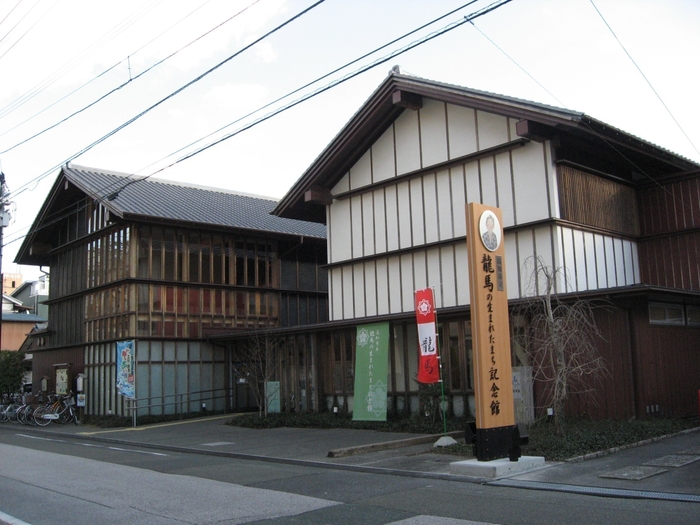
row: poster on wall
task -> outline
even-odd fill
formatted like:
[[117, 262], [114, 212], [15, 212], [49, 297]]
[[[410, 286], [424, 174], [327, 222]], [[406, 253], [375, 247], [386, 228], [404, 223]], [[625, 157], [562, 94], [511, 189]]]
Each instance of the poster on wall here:
[[117, 392], [121, 395], [129, 399], [135, 399], [135, 341], [129, 341], [116, 342], [117, 355], [116, 360], [116, 382]]
[[388, 350], [389, 342], [389, 323], [379, 323], [378, 324], [364, 325], [357, 328], [353, 420], [362, 421], [386, 421], [387, 413]]
[[68, 368], [57, 368], [56, 371], [56, 388], [55, 390], [57, 394], [64, 395], [68, 394], [69, 389], [68, 384], [69, 383], [68, 376]]

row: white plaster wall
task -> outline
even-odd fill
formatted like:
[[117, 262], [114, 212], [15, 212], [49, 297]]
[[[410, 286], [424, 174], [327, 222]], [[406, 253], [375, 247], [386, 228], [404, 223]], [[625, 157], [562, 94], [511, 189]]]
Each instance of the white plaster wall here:
[[424, 99], [423, 107], [418, 113], [420, 120], [420, 129], [421, 151], [422, 155], [421, 162], [421, 166], [428, 166], [437, 164], [448, 160], [447, 122], [446, 104], [429, 99]]
[[[437, 305], [441, 308], [468, 304], [470, 299], [467, 266], [465, 204], [472, 201], [497, 206], [502, 209], [504, 226], [526, 225], [557, 215], [555, 168], [547, 144], [531, 142], [523, 147], [449, 168], [430, 170], [429, 166], [515, 140], [515, 120], [493, 114], [425, 99], [423, 108], [417, 111], [405, 110], [348, 172], [331, 191], [336, 198], [328, 208], [329, 264], [348, 263], [331, 269], [329, 276], [333, 320], [413, 311], [413, 292], [418, 288], [435, 287]], [[525, 259], [540, 256], [551, 264], [566, 264], [573, 278], [570, 291], [607, 283], [613, 274], [615, 282], [634, 280], [636, 248], [595, 236], [567, 230], [533, 225], [532, 229], [508, 233], [505, 238], [508, 297], [515, 298], [526, 294], [527, 286], [522, 268]], [[374, 184], [421, 169], [426, 170], [421, 176], [379, 188], [370, 188]], [[616, 253], [614, 265], [606, 261], [610, 251]], [[446, 244], [420, 250], [421, 246], [441, 242]], [[341, 196], [346, 191], [360, 191], [350, 196]], [[359, 264], [351, 261], [368, 257]], [[578, 253], [586, 254], [582, 260], [577, 257]]]

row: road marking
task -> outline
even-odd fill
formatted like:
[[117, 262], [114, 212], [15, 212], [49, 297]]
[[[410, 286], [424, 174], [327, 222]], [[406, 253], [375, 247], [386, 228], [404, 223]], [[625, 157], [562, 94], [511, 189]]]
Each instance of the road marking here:
[[8, 525], [31, 525], [28, 523], [13, 517], [0, 511], [0, 520], [2, 523], [6, 523]]
[[205, 443], [200, 446], [216, 447], [219, 446], [233, 445], [236, 443], [232, 442], [213, 442], [211, 443]]
[[50, 438], [45, 438], [32, 435], [18, 434], [17, 435], [17, 436], [38, 440], [49, 441], [67, 443], [67, 441], [65, 440]]
[[[86, 447], [98, 448], [138, 454], [143, 454], [166, 457], [169, 455], [167, 454], [155, 452], [123, 448], [111, 446], [106, 446], [90, 443], [72, 442], [74, 444]], [[65, 440], [39, 437], [30, 435], [21, 434], [17, 434], [18, 436], [32, 439], [55, 442], [62, 443], [69, 443]]]
[[167, 457], [169, 455], [167, 454], [154, 452], [138, 450], [134, 450], [126, 449], [118, 447], [105, 447], [111, 450], [127, 452], [142, 454], [152, 455], [159, 456]]

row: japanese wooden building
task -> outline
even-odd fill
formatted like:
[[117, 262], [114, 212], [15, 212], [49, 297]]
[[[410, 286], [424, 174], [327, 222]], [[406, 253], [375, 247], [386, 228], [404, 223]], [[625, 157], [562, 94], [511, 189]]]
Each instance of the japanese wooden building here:
[[[274, 212], [280, 216], [328, 225], [329, 325], [338, 327], [324, 337], [346, 342], [318, 354], [328, 356], [322, 367], [328, 379], [323, 392], [326, 400], [342, 398], [352, 404], [351, 393], [337, 370], [352, 361], [351, 326], [383, 320], [391, 322], [389, 396], [394, 410], [417, 407], [417, 341], [413, 299], [415, 290], [434, 287], [446, 388], [455, 414], [473, 407], [472, 355], [465, 213], [466, 201], [499, 207], [503, 212], [509, 304], [513, 307], [538, 291], [531, 286], [533, 257], [567, 276], [556, 283], [558, 300], [585, 298], [607, 305], [595, 315], [602, 337], [596, 343], [610, 375], [591, 386], [598, 395], [571, 395], [567, 408], [569, 414], [587, 414], [597, 418], [697, 415], [697, 393], [700, 388], [700, 172], [697, 164], [581, 113], [392, 72], [282, 199]], [[513, 343], [513, 365], [523, 385], [527, 383], [529, 362]], [[516, 399], [519, 420], [533, 417], [524, 399]], [[513, 342], [518, 330], [527, 330], [527, 319], [512, 319]], [[543, 412], [537, 385], [535, 381], [533, 405]]]
[[[93, 413], [124, 412], [114, 388], [115, 342], [132, 339], [137, 343], [137, 395], [151, 413], [170, 412], [177, 396], [203, 391], [218, 391], [212, 408], [235, 409], [251, 406], [236, 374], [241, 348], [261, 329], [279, 340], [276, 380], [281, 384], [281, 410], [352, 410], [356, 326], [380, 321], [390, 323], [388, 395], [390, 411], [415, 411], [418, 407], [418, 347], [413, 300], [415, 290], [432, 286], [435, 293], [445, 389], [454, 414], [473, 412], [472, 356], [465, 203], [477, 202], [502, 209], [509, 303], [513, 308], [534, 294], [527, 262], [536, 257], [567, 274], [555, 291], [561, 300], [583, 297], [606, 303], [595, 319], [603, 336], [596, 342], [610, 374], [594, 385], [600, 401], [592, 404], [593, 396], [571, 396], [567, 411], [599, 418], [696, 415], [700, 375], [700, 165], [612, 127], [585, 114], [392, 72], [279, 202], [220, 191], [69, 166], [64, 168], [19, 252], [16, 262], [51, 267], [50, 321], [35, 353], [34, 389], [42, 377], [55, 378], [59, 368], [87, 375], [87, 410]], [[525, 391], [515, 404], [520, 421], [533, 416], [527, 393], [541, 411], [538, 387], [528, 387], [528, 361], [514, 343], [511, 360]], [[513, 341], [528, 319], [512, 318]]]
[[75, 390], [77, 375], [84, 375], [87, 414], [125, 413], [125, 405], [115, 388], [116, 341], [136, 341], [136, 392], [141, 414], [199, 410], [202, 403], [215, 410], [250, 407], [246, 389], [236, 387], [245, 380], [237, 376], [236, 357], [230, 354], [230, 348], [209, 342], [213, 334], [246, 331], [258, 333], [274, 328], [327, 321], [327, 291], [325, 225], [279, 218], [270, 214], [276, 200], [220, 190], [69, 165], [63, 167], [17, 256], [17, 262], [51, 268], [48, 327], [32, 334], [34, 392]]

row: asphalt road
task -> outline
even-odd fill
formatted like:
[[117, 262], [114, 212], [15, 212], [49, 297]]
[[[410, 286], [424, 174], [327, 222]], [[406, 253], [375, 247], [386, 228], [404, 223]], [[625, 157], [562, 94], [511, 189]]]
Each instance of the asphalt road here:
[[[113, 444], [75, 437], [64, 439], [58, 435], [45, 435], [17, 425], [0, 430], [0, 520], [15, 525], [82, 524], [205, 524], [264, 523], [269, 525], [288, 524], [336, 524], [463, 525], [482, 523], [517, 525], [664, 524], [700, 524], [700, 503], [615, 498], [497, 486], [408, 476], [366, 473], [303, 465], [250, 460], [128, 444]], [[206, 445], [215, 447], [218, 443], [210, 441]]]

